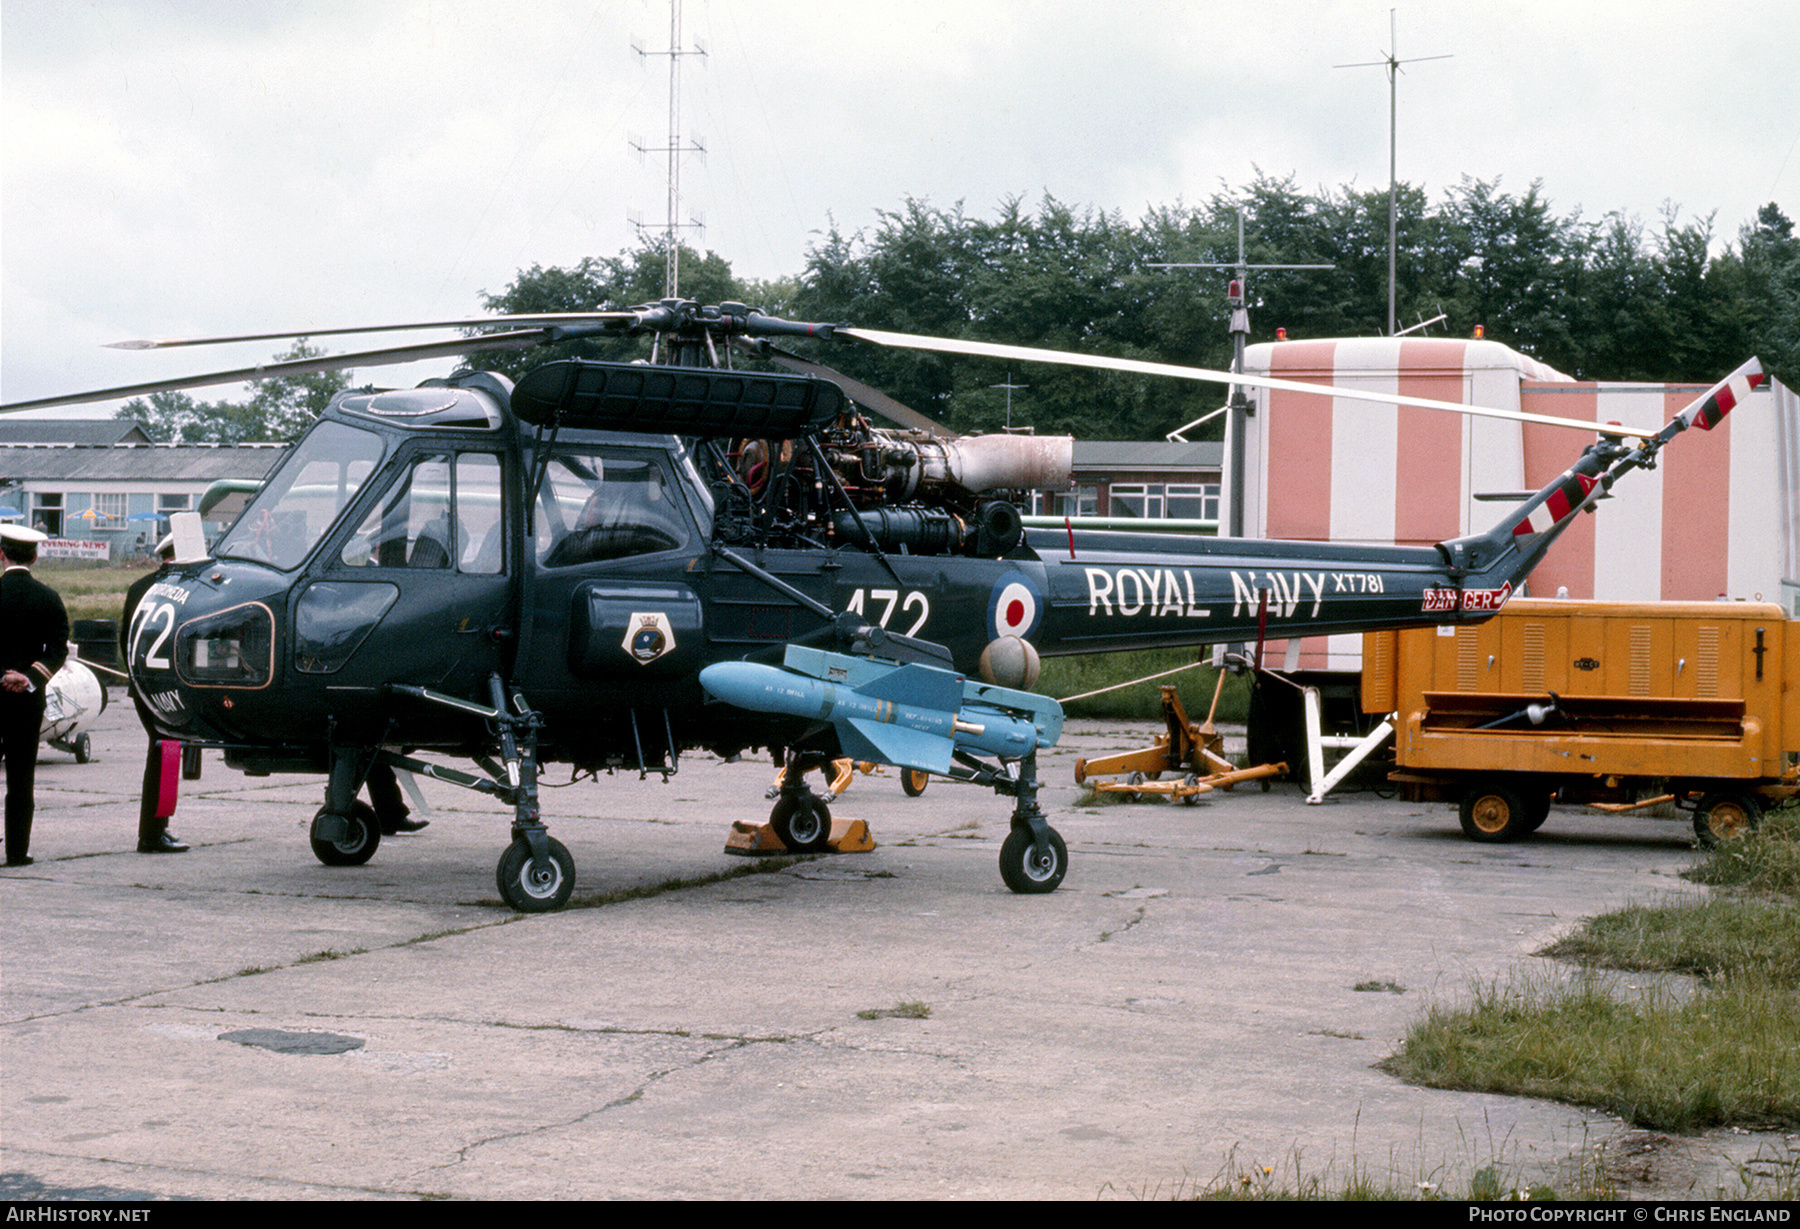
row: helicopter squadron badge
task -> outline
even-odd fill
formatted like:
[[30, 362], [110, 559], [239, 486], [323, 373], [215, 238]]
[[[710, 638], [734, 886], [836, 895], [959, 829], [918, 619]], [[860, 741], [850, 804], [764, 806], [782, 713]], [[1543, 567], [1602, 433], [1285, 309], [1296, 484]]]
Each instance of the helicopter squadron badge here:
[[630, 617], [627, 635], [621, 645], [632, 658], [642, 664], [648, 664], [672, 651], [675, 647], [675, 637], [665, 614], [661, 612], [644, 613], [634, 612]]

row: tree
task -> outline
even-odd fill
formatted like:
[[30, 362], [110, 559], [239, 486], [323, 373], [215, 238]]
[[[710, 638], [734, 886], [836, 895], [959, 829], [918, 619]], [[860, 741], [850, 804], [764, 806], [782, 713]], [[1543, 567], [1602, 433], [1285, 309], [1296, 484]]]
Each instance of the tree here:
[[[116, 413], [115, 418], [141, 421], [152, 438], [169, 443], [205, 443], [290, 442], [306, 430], [335, 395], [349, 386], [350, 373], [344, 370], [296, 375], [276, 376], [252, 383], [249, 402], [201, 402], [183, 392], [163, 392], [131, 400]], [[308, 346], [302, 337], [288, 350], [273, 357], [276, 363], [323, 357], [327, 351]]]

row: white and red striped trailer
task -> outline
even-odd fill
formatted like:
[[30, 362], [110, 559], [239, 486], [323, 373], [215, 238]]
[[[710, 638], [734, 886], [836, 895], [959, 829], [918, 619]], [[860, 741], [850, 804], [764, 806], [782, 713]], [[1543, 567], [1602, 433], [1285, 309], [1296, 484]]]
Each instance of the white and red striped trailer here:
[[[1478, 493], [1537, 490], [1569, 466], [1591, 437], [1557, 427], [1260, 389], [1246, 439], [1244, 520], [1246, 536], [1344, 542], [1426, 544], [1487, 529], [1505, 517], [1509, 504], [1475, 499]], [[1800, 616], [1800, 396], [1773, 381], [1708, 433], [1691, 433], [1663, 451], [1657, 470], [1629, 474], [1595, 513], [1572, 526], [1530, 577], [1531, 594], [1628, 601], [1733, 599], [1775, 601]], [[1480, 405], [1587, 422], [1618, 422], [1657, 431], [1723, 373], [1700, 373], [1695, 385], [1576, 381], [1500, 343], [1482, 340], [1378, 338], [1264, 343], [1246, 349], [1247, 373]], [[1275, 644], [1267, 657], [1305, 671], [1354, 672], [1360, 669], [1360, 636], [1306, 638], [1296, 655]]]

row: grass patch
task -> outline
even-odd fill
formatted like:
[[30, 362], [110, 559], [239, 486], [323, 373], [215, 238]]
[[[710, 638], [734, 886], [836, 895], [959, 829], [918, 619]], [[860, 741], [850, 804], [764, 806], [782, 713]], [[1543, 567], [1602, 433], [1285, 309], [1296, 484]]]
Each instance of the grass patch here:
[[1596, 968], [1688, 974], [1709, 982], [1735, 975], [1752, 975], [1776, 985], [1800, 987], [1800, 906], [1785, 900], [1721, 899], [1702, 901], [1683, 901], [1657, 906], [1630, 905], [1617, 912], [1589, 919], [1577, 932], [1545, 949], [1541, 954]]
[[929, 1005], [921, 1001], [903, 1001], [890, 1008], [880, 1009], [867, 1009], [856, 1012], [857, 1018], [865, 1020], [872, 1020], [888, 1018], [901, 1019], [926, 1019], [930, 1017], [932, 1009]]
[[[1035, 691], [1054, 697], [1078, 695], [1193, 663], [1211, 650], [1190, 648], [1046, 658]], [[1217, 674], [1209, 665], [1064, 705], [1066, 716], [1093, 719], [1162, 721], [1160, 686], [1175, 685], [1184, 708], [1193, 722], [1203, 722], [1211, 705]], [[1227, 678], [1215, 720], [1244, 722], [1249, 706], [1250, 679], [1246, 674]]]
[[1800, 1015], [1794, 992], [1752, 975], [1739, 975], [1703, 992], [1684, 996], [1661, 986], [1622, 996], [1613, 981], [1588, 978], [1572, 986], [1511, 983], [1479, 989], [1470, 1007], [1432, 1010], [1381, 1068], [1420, 1085], [1540, 1097], [1601, 1108], [1647, 1129], [1688, 1132], [1729, 1125], [1768, 1127], [1800, 1125]]
[[1709, 886], [1734, 888], [1746, 892], [1781, 897], [1800, 904], [1800, 806], [1790, 803], [1764, 816], [1757, 832], [1748, 839], [1721, 844], [1713, 849], [1704, 860], [1685, 874], [1686, 878]]
[[57, 592], [63, 600], [70, 619], [117, 619], [121, 616], [126, 589], [152, 568], [133, 565], [85, 567], [42, 561], [33, 568], [34, 575]]
[[1398, 995], [1406, 992], [1405, 988], [1391, 981], [1368, 980], [1356, 984], [1351, 987], [1354, 992], [1384, 992]]
[[1688, 877], [1721, 887], [1711, 899], [1633, 906], [1588, 920], [1577, 932], [1540, 953], [1597, 968], [1694, 977], [1695, 982], [1635, 987], [1613, 978], [1583, 977], [1572, 984], [1522, 979], [1477, 989], [1469, 1007], [1433, 1009], [1381, 1066], [1401, 1078], [1424, 1085], [1534, 1096], [1599, 1107], [1646, 1128], [1683, 1133], [1730, 1125], [1756, 1128], [1800, 1126], [1800, 839], [1800, 823], [1791, 809], [1770, 814], [1758, 834], [1710, 852]]
[[1355, 1161], [1342, 1170], [1332, 1163], [1317, 1172], [1306, 1172], [1296, 1152], [1280, 1167], [1242, 1164], [1233, 1153], [1217, 1176], [1190, 1195], [1180, 1196], [1199, 1201], [1379, 1201], [1386, 1202], [1405, 1201], [1548, 1201], [1563, 1200], [1604, 1201], [1618, 1198], [1617, 1190], [1599, 1175], [1576, 1174], [1559, 1187], [1543, 1182], [1527, 1184], [1509, 1167], [1491, 1163], [1480, 1166], [1466, 1180], [1446, 1174], [1441, 1167], [1411, 1181], [1393, 1174], [1379, 1176]]

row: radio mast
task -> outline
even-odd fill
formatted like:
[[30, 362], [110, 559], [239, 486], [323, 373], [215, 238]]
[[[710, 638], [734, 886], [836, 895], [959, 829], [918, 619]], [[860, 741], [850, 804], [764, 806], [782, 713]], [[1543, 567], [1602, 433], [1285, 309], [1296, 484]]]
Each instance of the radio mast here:
[[666, 249], [665, 297], [678, 298], [679, 276], [679, 230], [687, 227], [700, 228], [699, 222], [680, 223], [680, 158], [685, 153], [705, 153], [704, 145], [697, 140], [684, 146], [680, 133], [680, 82], [682, 57], [690, 55], [706, 55], [705, 49], [697, 43], [691, 50], [681, 47], [681, 0], [671, 0], [669, 47], [668, 51], [647, 51], [634, 43], [633, 48], [641, 58], [666, 55], [669, 59], [668, 114], [668, 144], [663, 147], [648, 147], [633, 141], [632, 145], [640, 153], [664, 153], [667, 157], [667, 197], [666, 220], [663, 230]]

